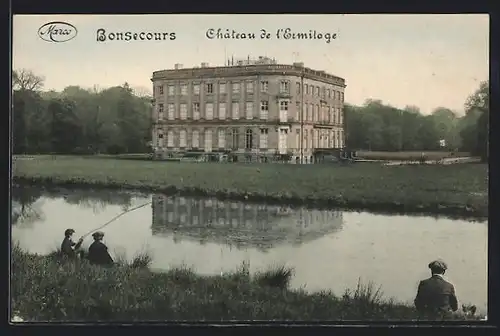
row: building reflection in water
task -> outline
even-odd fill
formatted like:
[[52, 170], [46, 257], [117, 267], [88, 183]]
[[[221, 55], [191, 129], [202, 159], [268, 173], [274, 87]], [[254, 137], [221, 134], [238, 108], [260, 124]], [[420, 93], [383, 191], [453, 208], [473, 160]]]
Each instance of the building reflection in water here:
[[296, 245], [319, 238], [342, 228], [342, 213], [338, 211], [313, 210], [304, 208], [296, 209], [281, 206], [260, 204], [246, 204], [242, 202], [222, 201], [215, 199], [203, 199], [165, 196], [166, 195], [154, 195], [152, 206], [152, 234], [157, 235], [167, 234], [173, 236], [174, 241], [187, 240], [195, 240], [202, 244], [209, 242], [218, 243], [223, 243], [235, 248], [255, 247], [263, 250], [267, 250], [279, 243], [284, 243]]

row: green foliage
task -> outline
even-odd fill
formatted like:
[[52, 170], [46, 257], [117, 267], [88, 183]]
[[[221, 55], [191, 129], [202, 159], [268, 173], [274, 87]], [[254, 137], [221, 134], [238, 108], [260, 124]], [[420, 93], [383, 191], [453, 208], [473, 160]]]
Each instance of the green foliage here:
[[30, 80], [35, 81], [37, 77], [32, 74], [24, 82], [24, 86], [14, 84], [13, 123], [13, 153], [41, 154], [48, 153], [70, 154], [119, 153], [136, 153], [149, 151], [148, 143], [151, 137], [151, 98], [136, 96], [126, 84], [100, 91], [93, 89], [86, 89], [76, 86], [68, 86], [61, 92], [39, 92], [42, 84], [30, 85]]
[[[347, 291], [341, 298], [328, 291], [314, 293], [273, 287], [259, 283], [258, 277], [252, 278], [240, 270], [232, 273], [215, 276], [200, 276], [186, 267], [174, 268], [164, 273], [156, 273], [146, 269], [118, 265], [109, 269], [93, 266], [83, 261], [71, 262], [59, 262], [47, 257], [24, 252], [16, 245], [12, 250], [11, 294], [13, 311], [25, 321], [120, 321], [213, 320], [290, 320], [296, 321], [331, 320], [406, 320], [417, 319], [418, 315], [413, 307], [382, 298], [380, 292], [372, 290], [373, 285], [364, 286], [360, 283], [355, 291]], [[479, 319], [474, 316], [456, 315], [455, 319]], [[260, 278], [274, 278], [281, 270], [270, 275], [262, 274]]]
[[438, 140], [445, 140], [445, 149], [449, 151], [459, 150], [469, 152], [474, 155], [487, 156], [489, 101], [489, 85], [487, 81], [480, 84], [479, 89], [466, 100], [465, 107], [465, 115], [460, 117], [454, 112], [444, 107], [438, 107], [428, 116], [423, 115], [418, 108], [409, 106], [404, 109], [398, 109], [384, 104], [380, 101], [374, 100], [368, 100], [364, 106], [357, 106], [345, 105], [345, 114], [347, 129], [347, 145], [351, 148], [375, 151], [413, 151], [420, 150], [427, 151], [440, 149]]
[[334, 169], [329, 165], [284, 165], [258, 164], [249, 165], [236, 163], [229, 165], [181, 162], [164, 162], [65, 157], [45, 158], [41, 156], [29, 160], [15, 159], [13, 165], [14, 180], [18, 182], [96, 186], [138, 189], [161, 192], [178, 192], [185, 195], [202, 195], [253, 201], [262, 201], [334, 207], [380, 211], [426, 212], [456, 215], [485, 217], [488, 213], [488, 166], [483, 164], [392, 166], [368, 163], [359, 163], [352, 166], [339, 166]]

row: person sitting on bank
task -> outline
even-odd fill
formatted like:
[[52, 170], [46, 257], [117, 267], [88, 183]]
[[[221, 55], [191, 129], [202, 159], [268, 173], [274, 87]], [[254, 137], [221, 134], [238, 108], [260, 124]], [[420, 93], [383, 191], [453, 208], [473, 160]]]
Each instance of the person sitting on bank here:
[[73, 259], [77, 257], [77, 255], [76, 251], [82, 246], [83, 238], [80, 238], [77, 243], [73, 242], [72, 237], [76, 230], [72, 229], [67, 229], [64, 233], [65, 238], [64, 239], [61, 245], [61, 252], [64, 257], [71, 258]]
[[101, 230], [92, 234], [93, 239], [94, 237], [94, 242], [90, 245], [87, 258], [91, 264], [105, 266], [109, 266], [114, 264], [113, 258], [109, 255], [107, 246], [102, 242], [103, 237], [104, 239], [104, 234]]
[[415, 306], [422, 317], [437, 319], [449, 317], [451, 316], [451, 312], [456, 312], [458, 309], [458, 302], [453, 284], [452, 284], [444, 279], [444, 275], [447, 269], [447, 266], [445, 262], [441, 260], [435, 260], [428, 265], [431, 271], [431, 277], [425, 280], [420, 281], [418, 288], [416, 297], [414, 301]]

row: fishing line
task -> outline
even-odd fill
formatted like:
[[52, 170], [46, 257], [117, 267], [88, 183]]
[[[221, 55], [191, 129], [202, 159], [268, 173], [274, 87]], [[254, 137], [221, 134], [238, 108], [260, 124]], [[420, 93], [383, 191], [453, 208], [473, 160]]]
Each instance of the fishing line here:
[[90, 231], [81, 237], [83, 239], [92, 233], [101, 229], [105, 227], [119, 218], [124, 215], [128, 213], [143, 207], [152, 203], [153, 202], [148, 202], [146, 203], [141, 205], [127, 210], [121, 213], [110, 220], [103, 225], [97, 228]]

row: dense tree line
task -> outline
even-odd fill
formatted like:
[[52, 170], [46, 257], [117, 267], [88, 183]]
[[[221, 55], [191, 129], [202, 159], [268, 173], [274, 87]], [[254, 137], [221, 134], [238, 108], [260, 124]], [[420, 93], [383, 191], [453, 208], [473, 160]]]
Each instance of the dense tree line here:
[[[489, 96], [489, 85], [487, 81], [480, 84], [479, 88], [465, 101], [465, 115], [459, 116], [450, 109], [443, 107], [436, 108], [430, 115], [423, 115], [417, 107], [409, 106], [404, 109], [400, 109], [386, 105], [377, 100], [369, 100], [362, 106], [346, 105], [345, 112], [347, 135], [347, 146], [351, 148], [381, 151], [405, 151], [428, 150], [456, 150], [469, 152], [481, 156], [486, 160], [488, 155]], [[441, 145], [441, 140], [444, 140], [444, 149]]]
[[[151, 139], [151, 97], [135, 93], [127, 83], [100, 91], [95, 88], [90, 90], [75, 86], [66, 87], [62, 92], [42, 91], [44, 79], [28, 70], [19, 70], [13, 72], [13, 150], [15, 154], [57, 153], [72, 154], [95, 153], [134, 153], [149, 151], [148, 143]], [[476, 91], [465, 101], [465, 115], [460, 116], [446, 107], [438, 107], [429, 115], [423, 115], [417, 107], [410, 106], [400, 109], [386, 105], [377, 100], [369, 100], [362, 106], [345, 105], [345, 115], [347, 144], [348, 148], [383, 151], [448, 150], [466, 151], [481, 156], [486, 160], [488, 152], [489, 98], [489, 82], [483, 82]], [[440, 145], [444, 139], [444, 148]]]
[[41, 154], [48, 153], [69, 154], [102, 153], [135, 153], [147, 151], [151, 135], [151, 97], [136, 95], [126, 82], [123, 86], [112, 87], [101, 91], [95, 88], [89, 90], [76, 86], [66, 87], [62, 92], [48, 91], [42, 91], [44, 79], [28, 70], [21, 70], [13, 72], [13, 154]]

